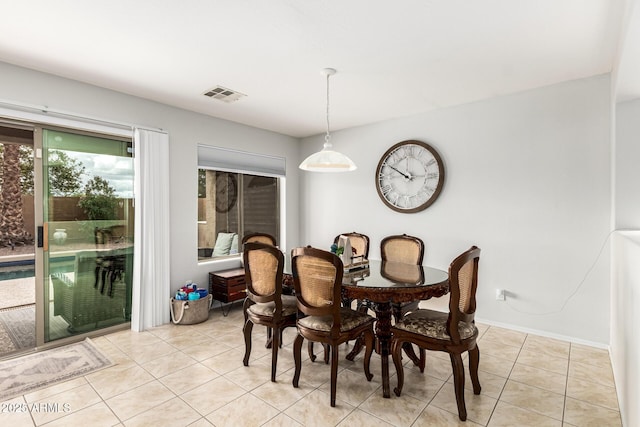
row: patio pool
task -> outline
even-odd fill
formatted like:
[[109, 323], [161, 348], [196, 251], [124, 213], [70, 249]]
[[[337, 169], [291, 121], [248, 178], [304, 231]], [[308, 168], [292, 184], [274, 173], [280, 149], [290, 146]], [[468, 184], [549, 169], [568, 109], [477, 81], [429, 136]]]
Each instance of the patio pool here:
[[[35, 270], [34, 259], [29, 260], [25, 260], [4, 262], [0, 262], [0, 281], [34, 277], [35, 275]], [[60, 257], [52, 259], [50, 265], [50, 273], [59, 272], [72, 271], [73, 267], [74, 257]]]

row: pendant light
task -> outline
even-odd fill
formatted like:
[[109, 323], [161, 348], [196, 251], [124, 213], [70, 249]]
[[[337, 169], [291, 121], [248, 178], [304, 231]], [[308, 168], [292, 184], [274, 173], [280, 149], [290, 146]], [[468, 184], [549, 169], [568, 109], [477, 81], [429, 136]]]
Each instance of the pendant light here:
[[325, 137], [325, 142], [322, 150], [311, 155], [304, 160], [299, 166], [299, 168], [306, 171], [321, 172], [345, 172], [355, 170], [357, 167], [353, 161], [347, 156], [332, 149], [330, 130], [329, 111], [329, 78], [336, 73], [336, 70], [331, 68], [322, 69], [322, 74], [326, 76], [327, 97], [326, 112], [327, 131]]

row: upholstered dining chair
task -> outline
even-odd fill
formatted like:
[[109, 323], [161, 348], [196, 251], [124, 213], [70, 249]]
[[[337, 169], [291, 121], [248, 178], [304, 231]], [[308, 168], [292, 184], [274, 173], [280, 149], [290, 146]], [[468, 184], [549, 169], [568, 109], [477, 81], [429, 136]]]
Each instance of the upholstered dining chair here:
[[[368, 260], [370, 238], [366, 235], [361, 233], [355, 232], [343, 233], [337, 235], [334, 239], [334, 243], [337, 244], [342, 236], [348, 237], [354, 253], [351, 258], [358, 262]], [[315, 361], [316, 357], [314, 353], [314, 349], [313, 342], [309, 340], [308, 347], [309, 358], [313, 361]], [[353, 299], [342, 296], [342, 304], [346, 307], [351, 307]], [[366, 313], [367, 311], [367, 305], [362, 301], [357, 301], [357, 308]], [[325, 344], [324, 349], [324, 359], [325, 363], [329, 364], [329, 353], [328, 348]]]
[[244, 302], [244, 312], [245, 322], [243, 330], [245, 342], [245, 353], [243, 362], [245, 366], [249, 366], [252, 342], [251, 333], [254, 324], [264, 325], [272, 331], [272, 360], [271, 381], [275, 382], [277, 359], [283, 328], [296, 326], [297, 302], [295, 296], [282, 295], [282, 284], [284, 264], [284, 254], [273, 245], [251, 242], [245, 244], [243, 254], [247, 295]]
[[370, 240], [368, 236], [354, 231], [355, 232], [344, 233], [337, 235], [334, 239], [334, 243], [337, 244], [341, 236], [348, 237], [353, 251], [352, 257], [356, 262], [363, 261], [368, 259], [369, 250], [369, 246]]
[[481, 388], [478, 377], [479, 351], [476, 341], [478, 334], [474, 321], [474, 316], [476, 309], [476, 298], [477, 280], [480, 249], [473, 245], [471, 248], [453, 260], [449, 269], [449, 280], [450, 294], [449, 313], [423, 309], [407, 314], [391, 328], [392, 332], [391, 350], [399, 384], [393, 391], [400, 397], [404, 382], [404, 374], [401, 353], [404, 343], [411, 343], [417, 345], [422, 349], [447, 352], [450, 357], [453, 371], [455, 392], [459, 417], [464, 422], [467, 416], [464, 395], [465, 376], [462, 355], [465, 351], [469, 353], [469, 368], [474, 394], [480, 394]]
[[[244, 248], [245, 243], [261, 243], [273, 246], [276, 246], [276, 238], [270, 234], [257, 232], [245, 235], [242, 240], [242, 247]], [[267, 337], [266, 348], [271, 348], [272, 342], [272, 332], [271, 328], [267, 328]], [[290, 295], [292, 292], [290, 286], [286, 286], [283, 290], [283, 294]], [[286, 284], [287, 280], [287, 275], [283, 276], [283, 280]]]
[[[334, 239], [334, 243], [337, 244], [341, 236], [348, 237], [353, 251], [352, 258], [355, 262], [365, 261], [368, 259], [370, 238], [366, 235], [361, 233], [355, 232], [343, 233], [337, 235]], [[342, 301], [345, 306], [351, 307], [352, 299], [347, 298], [343, 298]]]
[[244, 236], [242, 240], [242, 244], [254, 242], [262, 243], [267, 244], [272, 246], [276, 246], [276, 241], [275, 237], [269, 234], [265, 233], [252, 233]]
[[330, 401], [332, 408], [336, 403], [338, 356], [339, 345], [347, 341], [363, 336], [365, 343], [364, 369], [366, 378], [369, 382], [373, 376], [370, 371], [370, 361], [373, 350], [374, 333], [373, 326], [375, 319], [371, 316], [340, 305], [343, 270], [343, 263], [335, 254], [315, 248], [293, 248], [291, 255], [292, 268], [298, 311], [297, 329], [298, 333], [293, 346], [295, 368], [293, 386], [298, 387], [302, 364], [301, 350], [304, 339], [328, 346], [331, 352], [331, 394]]
[[[424, 242], [418, 237], [403, 234], [401, 235], [394, 235], [383, 238], [380, 244], [381, 255], [382, 261], [397, 262], [416, 265], [421, 265], [423, 262], [425, 250]], [[397, 303], [393, 304], [393, 316], [397, 322], [405, 313], [418, 309], [419, 301], [404, 303]]]

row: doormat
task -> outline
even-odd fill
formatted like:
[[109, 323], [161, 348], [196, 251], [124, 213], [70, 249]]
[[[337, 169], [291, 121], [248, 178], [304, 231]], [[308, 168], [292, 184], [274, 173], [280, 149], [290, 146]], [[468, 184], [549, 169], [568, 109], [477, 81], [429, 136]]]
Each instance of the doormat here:
[[9, 353], [16, 351], [16, 347], [9, 333], [0, 321], [0, 358]]
[[13, 359], [0, 362], [0, 402], [15, 396], [25, 394], [61, 382], [82, 376], [113, 365], [112, 361], [97, 348], [90, 339], [86, 337], [84, 341], [27, 355]]
[[28, 305], [30, 306], [12, 309], [0, 310], [0, 325], [6, 332], [13, 343], [16, 350], [26, 349], [35, 347], [35, 305]]

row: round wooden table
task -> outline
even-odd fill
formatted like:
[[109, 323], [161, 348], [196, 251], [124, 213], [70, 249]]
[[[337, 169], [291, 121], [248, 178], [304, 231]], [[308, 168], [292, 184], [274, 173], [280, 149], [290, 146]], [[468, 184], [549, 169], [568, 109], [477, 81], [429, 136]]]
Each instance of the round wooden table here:
[[[388, 360], [390, 349], [392, 318], [393, 313], [392, 304], [424, 300], [434, 297], [441, 297], [449, 292], [448, 272], [440, 269], [423, 266], [392, 262], [386, 262], [370, 260], [368, 268], [344, 273], [342, 288], [343, 296], [353, 299], [367, 300], [375, 313], [377, 320], [375, 329], [376, 337], [376, 352], [380, 354], [382, 366], [383, 397], [390, 398], [389, 371], [389, 365]], [[358, 348], [350, 353], [351, 359], [357, 354]]]

